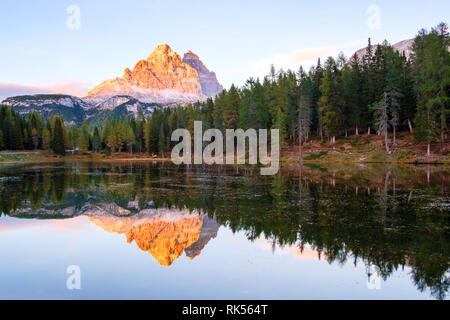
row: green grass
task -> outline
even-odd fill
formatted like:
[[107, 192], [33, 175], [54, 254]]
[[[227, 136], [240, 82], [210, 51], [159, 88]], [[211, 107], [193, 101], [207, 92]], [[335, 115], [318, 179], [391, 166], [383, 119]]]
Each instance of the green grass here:
[[329, 154], [328, 153], [327, 151], [321, 151], [321, 152], [309, 155], [303, 159], [306, 160], [313, 160], [318, 159], [325, 155]]
[[19, 160], [29, 159], [30, 157], [30, 155], [28, 154], [0, 154], [0, 161], [4, 161]]

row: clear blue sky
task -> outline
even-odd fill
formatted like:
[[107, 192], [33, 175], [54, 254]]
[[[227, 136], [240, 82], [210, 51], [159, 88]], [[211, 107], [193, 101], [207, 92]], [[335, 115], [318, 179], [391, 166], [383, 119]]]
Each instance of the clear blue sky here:
[[[308, 1], [304, 0], [290, 1], [233, 1], [203, 1], [199, 0], [181, 1], [160, 1], [140, 0], [114, 1], [108, 0], [32, 1], [17, 0], [0, 2], [0, 88], [25, 93], [31, 87], [50, 87], [69, 92], [80, 86], [87, 88], [109, 78], [121, 76], [125, 67], [132, 68], [137, 61], [144, 58], [160, 43], [167, 43], [181, 55], [188, 50], [196, 52], [208, 68], [216, 72], [220, 82], [226, 87], [234, 83], [241, 86], [248, 76], [262, 76], [272, 61], [279, 68], [297, 67], [301, 63], [309, 67], [311, 56], [336, 54], [341, 50], [348, 55], [362, 47], [369, 36], [375, 43], [386, 39], [392, 43], [413, 37], [420, 28], [430, 28], [442, 21], [449, 22], [450, 0], [408, 1], [401, 0], [389, 1]], [[77, 5], [81, 10], [81, 30], [71, 30], [65, 25], [69, 15], [66, 11], [69, 5]], [[370, 28], [367, 23], [369, 16], [367, 8], [375, 4], [380, 10], [379, 28]]]

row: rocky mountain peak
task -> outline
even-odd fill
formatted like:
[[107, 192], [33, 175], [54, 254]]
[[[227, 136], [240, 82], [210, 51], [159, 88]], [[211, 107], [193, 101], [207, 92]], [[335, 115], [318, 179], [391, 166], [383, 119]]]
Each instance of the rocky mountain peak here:
[[190, 66], [196, 70], [199, 76], [200, 83], [202, 87], [202, 94], [208, 97], [212, 97], [223, 90], [223, 88], [217, 80], [216, 74], [208, 70], [208, 69], [200, 59], [198, 55], [189, 50], [185, 53], [182, 61]]
[[222, 90], [222, 86], [218, 82], [215, 73], [209, 71], [197, 55], [190, 51], [185, 54], [183, 60], [176, 52], [171, 49], [169, 45], [164, 43], [157, 46], [151, 54], [144, 60], [138, 61], [132, 70], [128, 68], [125, 69], [123, 77], [105, 81], [92, 89], [87, 95], [88, 98], [99, 97], [103, 97], [107, 98], [116, 95], [128, 95], [145, 102], [150, 102], [159, 103], [164, 105], [179, 104], [183, 104], [203, 100], [207, 97], [212, 97]]
[[181, 65], [182, 63], [181, 58], [176, 52], [171, 49], [169, 45], [165, 44], [162, 44], [157, 46], [151, 54], [147, 57], [146, 61], [150, 63], [166, 62], [170, 61], [176, 65]]

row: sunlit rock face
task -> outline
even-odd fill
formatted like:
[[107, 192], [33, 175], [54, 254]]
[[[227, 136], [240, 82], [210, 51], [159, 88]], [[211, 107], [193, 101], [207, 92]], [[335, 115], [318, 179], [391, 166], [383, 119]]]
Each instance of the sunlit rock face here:
[[214, 72], [208, 70], [208, 69], [203, 63], [200, 59], [198, 55], [189, 50], [185, 55], [184, 53], [183, 62], [189, 65], [196, 70], [199, 76], [199, 80], [202, 88], [202, 94], [207, 97], [212, 97], [214, 96], [223, 90], [223, 88], [217, 80], [216, 75]]
[[144, 60], [139, 61], [132, 70], [126, 68], [123, 77], [107, 80], [96, 86], [87, 94], [87, 98], [104, 97], [110, 97], [116, 95], [128, 95], [145, 102], [153, 102], [168, 105], [176, 103], [183, 103], [194, 102], [216, 94], [223, 89], [217, 81], [215, 74], [207, 69], [196, 55], [189, 51], [187, 54], [188, 58], [183, 59], [166, 44], [161, 44]]
[[137, 215], [126, 217], [120, 217], [95, 213], [89, 215], [89, 219], [98, 226], [107, 231], [112, 233], [125, 234], [128, 243], [135, 242], [140, 249], [149, 253], [153, 256], [160, 265], [168, 267], [185, 252], [188, 257], [192, 259], [199, 255], [210, 239], [216, 237], [219, 226], [214, 220], [209, 218], [205, 215], [197, 212], [190, 212], [187, 210], [150, 209], [143, 210]]
[[202, 226], [200, 234], [198, 240], [189, 247], [185, 249], [186, 256], [191, 260], [200, 255], [203, 249], [208, 243], [211, 239], [216, 238], [220, 225], [213, 219], [207, 217], [203, 217]]

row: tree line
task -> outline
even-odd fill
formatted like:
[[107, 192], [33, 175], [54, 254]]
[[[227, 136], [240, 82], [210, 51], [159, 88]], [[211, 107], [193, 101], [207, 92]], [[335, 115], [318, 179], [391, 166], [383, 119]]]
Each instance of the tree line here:
[[317, 137], [334, 145], [337, 137], [352, 134], [378, 134], [384, 136], [386, 151], [389, 155], [397, 143], [396, 139], [398, 130], [411, 130], [417, 142], [427, 142], [429, 156], [431, 143], [440, 142], [443, 150], [450, 110], [449, 106], [450, 84], [450, 41], [447, 24], [441, 23], [430, 31], [420, 30], [415, 39], [410, 57], [398, 52], [386, 41], [374, 47], [369, 40], [363, 56], [355, 54], [348, 60], [341, 52], [336, 58], [330, 57], [322, 64], [321, 60], [307, 72], [301, 66], [298, 71], [276, 71], [273, 65], [269, 74], [261, 80], [252, 78], [248, 79], [243, 87], [239, 88], [234, 85], [218, 94], [215, 98], [182, 107], [156, 109], [151, 116], [145, 118], [141, 108], [135, 117], [107, 120], [99, 127], [89, 128], [85, 120], [80, 130], [74, 125], [67, 129], [60, 116], [54, 116], [46, 122], [34, 111], [26, 117], [22, 117], [13, 110], [4, 106], [0, 108], [0, 149], [48, 149], [63, 155], [67, 149], [77, 149], [83, 152], [91, 151], [122, 152], [146, 152], [163, 154], [172, 149], [171, 133], [178, 128], [186, 128], [193, 133], [194, 121], [203, 121], [203, 128], [231, 129], [279, 129], [281, 145], [301, 147], [306, 140]]

